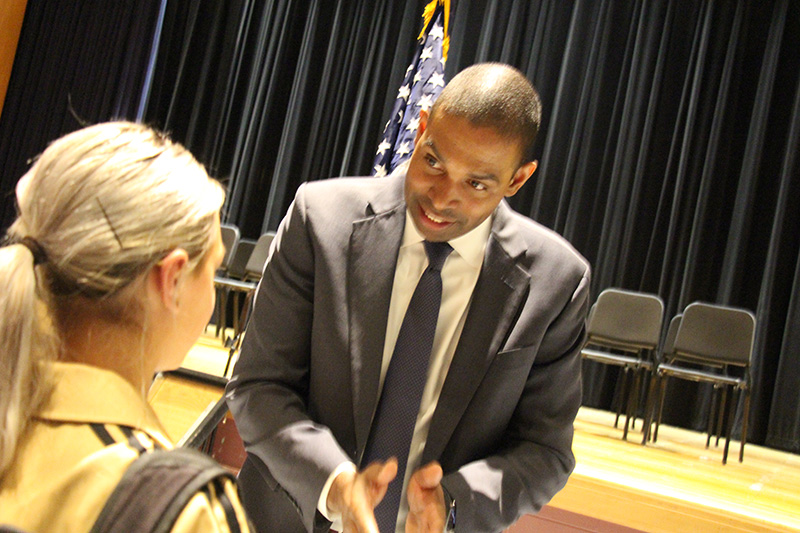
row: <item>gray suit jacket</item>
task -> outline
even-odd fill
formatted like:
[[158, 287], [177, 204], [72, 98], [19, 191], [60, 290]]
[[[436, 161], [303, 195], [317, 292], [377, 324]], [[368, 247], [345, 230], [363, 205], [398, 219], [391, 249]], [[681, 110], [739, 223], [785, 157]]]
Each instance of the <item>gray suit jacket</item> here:
[[[402, 175], [386, 178], [347, 178], [314, 182], [302, 186], [280, 227], [256, 296], [254, 313], [228, 389], [228, 401], [249, 455], [240, 477], [245, 503], [255, 522], [265, 521], [270, 531], [326, 530], [328, 524], [315, 509], [320, 492], [331, 471], [343, 461], [358, 461], [366, 443], [377, 398], [385, 331], [395, 266], [405, 221]], [[523, 514], [537, 512], [565, 483], [575, 464], [571, 450], [573, 421], [581, 401], [580, 358], [589, 299], [589, 264], [560, 236], [511, 210], [503, 201], [494, 214], [490, 239], [465, 325], [433, 417], [421, 464], [437, 459], [446, 473], [442, 483], [458, 502], [457, 530], [472, 532], [502, 530]]]

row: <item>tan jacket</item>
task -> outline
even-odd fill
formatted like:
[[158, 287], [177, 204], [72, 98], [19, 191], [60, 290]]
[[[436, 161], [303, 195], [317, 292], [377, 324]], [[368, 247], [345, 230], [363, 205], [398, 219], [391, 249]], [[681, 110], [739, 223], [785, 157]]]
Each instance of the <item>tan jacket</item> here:
[[[75, 532], [89, 531], [109, 496], [131, 462], [139, 455], [138, 444], [151, 451], [155, 444], [167, 449], [173, 446], [153, 411], [129, 383], [115, 373], [89, 366], [70, 363], [52, 363], [55, 387], [48, 402], [35, 417], [18, 450], [15, 462], [0, 482], [0, 524], [10, 524], [31, 532]], [[210, 496], [198, 492], [179, 517], [172, 532], [231, 532], [220, 497], [212, 492]], [[250, 531], [234, 485], [229, 483], [224, 491], [234, 510], [242, 532]], [[98, 436], [104, 429], [116, 443], [109, 445]]]

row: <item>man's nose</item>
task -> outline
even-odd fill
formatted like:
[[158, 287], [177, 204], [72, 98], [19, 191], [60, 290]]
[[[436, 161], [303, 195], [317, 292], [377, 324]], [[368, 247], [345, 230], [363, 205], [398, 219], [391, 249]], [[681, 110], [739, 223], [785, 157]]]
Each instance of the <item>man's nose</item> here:
[[437, 210], [444, 210], [451, 207], [458, 202], [457, 193], [455, 185], [449, 176], [441, 176], [431, 187], [429, 196], [433, 207]]

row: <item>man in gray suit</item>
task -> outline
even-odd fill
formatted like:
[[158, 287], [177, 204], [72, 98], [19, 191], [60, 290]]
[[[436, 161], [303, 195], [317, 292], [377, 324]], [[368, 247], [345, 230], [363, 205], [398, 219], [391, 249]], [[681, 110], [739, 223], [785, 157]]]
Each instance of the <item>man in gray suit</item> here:
[[[503, 198], [515, 195], [537, 168], [530, 154], [539, 125], [540, 103], [535, 90], [520, 72], [502, 64], [481, 64], [462, 71], [445, 88], [429, 113], [422, 112], [414, 152], [407, 167], [386, 178], [343, 178], [301, 185], [277, 235], [256, 296], [254, 314], [226, 394], [248, 454], [239, 478], [247, 511], [261, 531], [327, 531], [332, 522], [337, 531], [378, 531], [373, 512], [391, 483], [403, 485], [397, 531], [501, 531], [526, 513], [536, 513], [565, 483], [573, 468], [572, 425], [581, 400], [580, 357], [589, 299], [589, 265], [561, 236], [512, 211]], [[442, 301], [426, 380], [404, 473], [393, 458], [361, 464], [386, 371], [411, 293], [427, 263], [422, 241], [448, 242], [453, 249], [442, 268]]]

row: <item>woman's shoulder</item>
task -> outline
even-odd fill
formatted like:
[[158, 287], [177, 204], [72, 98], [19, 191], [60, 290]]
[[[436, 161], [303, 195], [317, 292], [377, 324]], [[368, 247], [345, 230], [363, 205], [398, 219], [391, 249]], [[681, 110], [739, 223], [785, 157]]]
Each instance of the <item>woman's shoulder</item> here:
[[138, 451], [123, 443], [108, 446], [95, 435], [90, 424], [64, 423], [36, 420], [28, 429], [25, 437], [18, 448], [14, 464], [0, 482], [0, 523], [9, 523], [30, 531], [58, 530], [71, 531], [88, 530], [87, 522], [91, 524], [127, 468], [139, 456]]
[[[37, 421], [33, 425], [18, 452], [18, 460], [0, 483], [0, 522], [14, 525], [26, 531], [88, 531], [100, 515], [112, 493], [136, 459], [158, 447], [145, 432], [124, 427], [86, 423], [54, 423]], [[215, 484], [201, 487], [180, 513], [173, 530], [177, 532], [226, 531], [237, 529], [247, 532], [247, 522], [233, 481], [228, 479]], [[149, 506], [148, 499], [144, 497], [138, 504]], [[236, 522], [236, 527], [230, 528], [228, 521]], [[157, 497], [164, 497], [164, 491], [157, 493]]]

